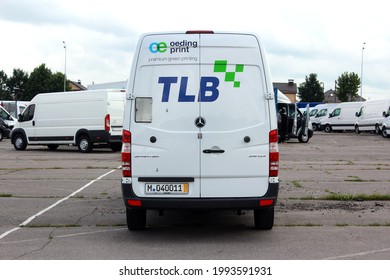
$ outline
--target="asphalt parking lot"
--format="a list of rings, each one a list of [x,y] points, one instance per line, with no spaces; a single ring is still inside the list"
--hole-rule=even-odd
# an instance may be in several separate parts
[[[389,152],[390,140],[372,134],[336,133],[328,134],[317,132],[307,144],[302,144],[295,140],[280,144],[280,191],[275,216],[275,227],[270,231],[257,231],[253,229],[253,216],[250,211],[238,216],[229,211],[207,212],[167,212],[162,218],[156,212],[148,213],[147,228],[144,232],[129,232],[125,224],[125,211],[120,188],[120,154],[107,149],[97,149],[89,154],[80,154],[75,147],[61,147],[56,151],[51,151],[44,147],[28,147],[26,151],[15,151],[8,138],[0,142],[0,260],[26,259],[30,260],[41,259],[183,259],[299,259],[390,259],[390,157]]]

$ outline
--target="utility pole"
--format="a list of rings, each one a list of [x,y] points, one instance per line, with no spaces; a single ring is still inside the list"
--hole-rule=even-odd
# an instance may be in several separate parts
[[[66,90],[67,79],[66,76],[66,45],[65,41],[63,41],[63,45],[65,53],[65,60],[64,75],[64,93]]]

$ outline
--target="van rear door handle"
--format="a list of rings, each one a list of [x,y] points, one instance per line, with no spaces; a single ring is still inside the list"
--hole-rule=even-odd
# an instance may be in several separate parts
[[[209,154],[212,153],[223,153],[226,151],[219,149],[205,149],[204,151],[203,149],[203,153]]]

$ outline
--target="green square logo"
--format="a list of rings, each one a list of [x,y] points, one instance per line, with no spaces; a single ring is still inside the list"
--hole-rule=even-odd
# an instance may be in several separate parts
[[[244,65],[242,64],[237,64],[235,70],[235,72],[243,72],[244,68]]]
[[[234,72],[229,72],[227,71],[228,67],[228,61],[226,60],[215,60],[214,63],[214,72],[223,73],[225,73],[225,82],[231,82],[233,83],[233,87],[238,88],[240,87],[240,81],[236,81],[236,73],[240,73],[244,72],[244,64],[236,64],[235,66],[231,65],[230,67],[233,68],[234,66]]]
[[[225,75],[225,81],[228,82],[234,82],[235,78],[235,72],[226,72]]]
[[[214,72],[226,72],[227,66],[227,60],[216,60],[214,64]]]

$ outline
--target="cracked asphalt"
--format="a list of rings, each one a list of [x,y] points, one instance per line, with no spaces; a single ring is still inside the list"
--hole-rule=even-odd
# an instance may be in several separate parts
[[[120,182],[120,154],[107,149],[95,149],[91,154],[80,154],[75,147],[61,147],[56,151],[51,151],[44,147],[28,147],[26,151],[15,151],[7,138],[0,142],[0,260],[104,259],[252,259],[390,259],[390,201],[380,199],[390,195],[390,159],[389,150],[390,140],[372,134],[336,133],[328,134],[317,132],[307,144],[301,144],[294,140],[280,144],[280,191],[275,216],[275,227],[270,231],[257,231],[253,229],[253,214],[248,211],[239,216],[230,211],[210,211],[206,212],[168,211],[162,217],[156,212],[148,212],[147,229],[142,232],[129,232],[125,224],[125,210],[121,195]],[[356,196],[355,200],[327,200],[331,194],[335,197]],[[378,197],[374,201],[358,198],[374,194]]]

